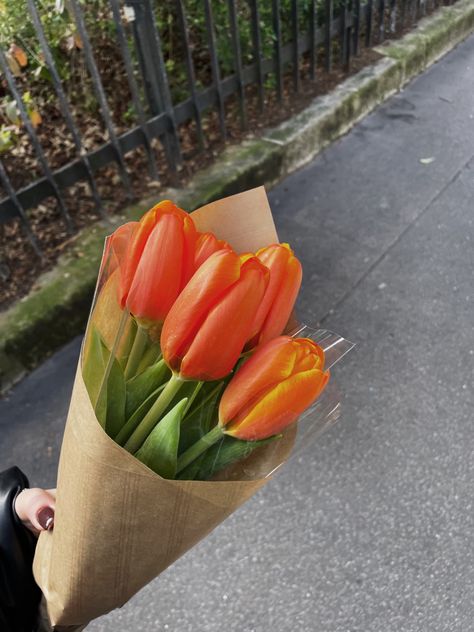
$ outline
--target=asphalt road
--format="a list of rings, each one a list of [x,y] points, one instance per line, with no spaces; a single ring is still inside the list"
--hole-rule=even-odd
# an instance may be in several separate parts
[[[474,35],[314,160],[271,191],[271,201],[281,238],[291,243],[305,264],[305,280],[300,309],[308,322],[318,321],[357,342],[358,347],[333,374],[344,394],[343,417],[305,456],[289,462],[266,488],[122,608],[89,625],[90,632],[162,631],[179,632],[467,632],[474,630],[474,432],[473,428],[474,324]],[[76,339],[29,376],[0,405],[0,469],[15,463],[27,471],[34,485],[53,486],[60,441],[79,345]]]

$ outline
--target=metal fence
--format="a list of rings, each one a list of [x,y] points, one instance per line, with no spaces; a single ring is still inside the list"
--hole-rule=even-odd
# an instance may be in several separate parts
[[[85,5],[76,0],[67,0],[81,43],[81,50],[108,139],[106,143],[92,151],[86,150],[45,32],[37,0],[25,0],[25,20],[31,20],[63,119],[73,140],[76,158],[53,171],[29,114],[21,88],[8,62],[6,50],[0,50],[0,78],[15,102],[23,130],[27,133],[41,171],[40,177],[16,190],[4,164],[0,158],[0,183],[5,195],[0,201],[0,223],[19,218],[36,253],[41,256],[41,248],[30,225],[27,210],[54,195],[58,210],[69,231],[75,230],[64,191],[79,181],[87,181],[98,213],[105,214],[96,179],[97,171],[110,163],[116,163],[122,187],[131,195],[132,185],[124,155],[140,146],[145,150],[150,177],[160,179],[155,145],[158,138],[169,171],[178,172],[183,161],[179,127],[191,121],[195,127],[196,150],[203,150],[207,142],[203,119],[213,112],[217,115],[219,135],[225,141],[227,133],[226,101],[233,99],[236,104],[241,128],[245,130],[248,125],[248,89],[252,87],[258,110],[265,114],[265,91],[273,90],[278,101],[284,100],[284,85],[297,93],[301,88],[303,62],[305,66],[305,81],[317,81],[337,63],[347,68],[363,46],[369,47],[402,30],[419,17],[441,4],[441,0],[289,0],[285,17],[290,23],[283,24],[281,0],[201,0],[209,58],[211,81],[207,86],[197,83],[186,1],[180,0],[171,1],[174,18],[180,30],[180,53],[186,72],[187,96],[174,104],[158,25],[156,20],[154,0],[109,0],[109,8],[135,114],[135,120],[126,132],[117,133],[84,16]],[[233,72],[223,78],[213,15],[217,3],[226,5],[228,20],[228,44],[232,59]],[[250,19],[252,58],[243,62],[239,29],[240,10],[244,3]],[[261,10],[271,11],[272,51],[267,56],[262,45]],[[290,38],[283,39],[281,26],[290,27]]]

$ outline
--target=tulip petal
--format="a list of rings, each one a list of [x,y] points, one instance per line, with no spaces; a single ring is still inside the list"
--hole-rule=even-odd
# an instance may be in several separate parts
[[[242,408],[259,397],[261,393],[281,381],[287,378],[292,374],[296,358],[297,345],[293,345],[293,340],[286,336],[281,336],[258,348],[254,354],[245,362],[232,379],[222,397],[219,408],[219,416],[221,425],[233,419]]]
[[[329,372],[324,372],[317,370],[310,370],[302,373],[298,373],[281,382],[265,394],[257,403],[242,410],[236,419],[223,429],[225,433],[240,439],[251,440],[260,440],[281,432],[298,418],[300,414],[314,402],[324,388],[329,378]]]
[[[178,295],[181,287],[182,264],[184,245],[184,241],[181,221],[176,216],[169,214],[161,217],[149,236],[136,270],[127,300],[127,306],[132,314],[138,318],[160,322],[164,320],[168,312]]]
[[[229,287],[233,285],[240,277],[240,264],[239,257],[232,250],[222,250],[215,253],[198,269],[172,306],[164,323],[161,338],[161,346],[165,360],[173,370],[179,370],[181,361],[196,333],[209,312]]]
[[[292,256],[286,262],[284,274],[280,276],[278,289],[267,314],[263,325],[260,330],[259,343],[263,343],[279,335],[283,332],[293,310],[295,303],[302,281],[302,265],[296,257]]]
[[[183,225],[184,246],[181,285],[181,290],[187,284],[195,272],[194,259],[198,234],[195,227],[192,219],[189,216],[184,219]]]
[[[298,347],[297,358],[295,364],[295,370],[301,371],[312,368],[322,370],[324,369],[325,357],[323,349],[311,339],[307,338],[298,338]]]
[[[195,379],[202,380],[214,380],[222,378],[231,371],[237,360],[250,333],[254,317],[265,291],[268,280],[266,268],[255,258],[251,258],[242,265],[240,278],[211,309],[189,346],[182,360],[180,371],[182,376],[191,376]],[[207,261],[210,261],[220,253],[218,252]],[[226,256],[228,251],[221,251]],[[206,263],[200,269],[206,268]]]
[[[220,402],[219,411],[220,424],[224,425],[235,418],[240,410],[251,405],[276,384],[286,379],[292,374],[317,368],[322,370],[324,366],[324,352],[312,339],[300,338],[296,339],[286,336],[281,336],[259,346],[251,357],[243,364],[227,387]]]
[[[129,241],[124,264],[122,268],[121,289],[121,306],[124,307],[135,273],[147,241],[158,220],[164,215],[169,214],[179,217],[183,222],[185,218],[191,222],[193,221],[187,213],[168,200],[164,200],[156,205],[146,213],[142,217],[135,227]]]
[[[138,222],[128,222],[117,228],[106,240],[106,245],[99,273],[99,279],[103,280],[103,275],[106,269],[107,278],[114,272],[117,267],[123,265],[129,242]]]
[[[267,290],[259,308],[255,321],[252,337],[259,333],[282,285],[286,271],[287,262],[291,252],[288,252],[289,248],[287,244],[275,244],[264,248],[260,249],[256,255],[264,265],[268,267],[270,271],[270,281]],[[282,332],[280,330],[277,335]]]
[[[196,270],[213,254],[219,250],[224,249],[231,249],[228,243],[218,239],[211,233],[208,232],[199,234],[196,244],[194,259],[194,270]]]

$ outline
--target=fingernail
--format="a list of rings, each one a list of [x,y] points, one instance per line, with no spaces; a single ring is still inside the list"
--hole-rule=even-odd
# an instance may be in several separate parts
[[[41,509],[37,515],[37,519],[40,525],[43,529],[48,530],[53,527],[54,519],[54,513],[51,507],[46,507]]]

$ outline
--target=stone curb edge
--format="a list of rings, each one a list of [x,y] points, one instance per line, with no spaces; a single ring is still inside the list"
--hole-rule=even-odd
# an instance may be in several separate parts
[[[461,0],[453,6],[440,8],[434,15],[421,20],[416,29],[399,40],[389,41],[375,49],[383,58],[376,63],[364,69],[341,84],[331,93],[317,98],[303,111],[262,136],[225,149],[216,163],[194,176],[184,189],[168,189],[160,194],[161,199],[171,198],[184,208],[190,211],[215,199],[263,184],[269,187],[310,160],[331,142],[348,131],[355,123],[469,35],[474,29],[474,3],[470,0]],[[0,315],[0,393],[9,388],[60,346],[82,332],[89,312],[105,236],[111,233],[116,225],[138,217],[156,202],[156,198],[142,201],[113,218],[110,224],[100,222],[84,229],[78,234],[68,254],[61,257],[54,268],[41,276],[30,293]]]

